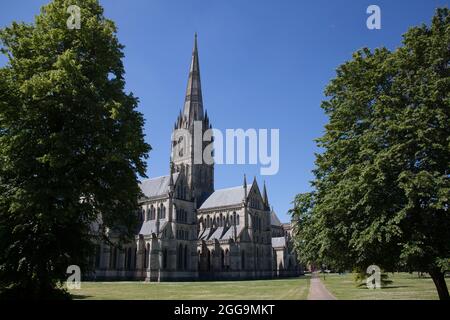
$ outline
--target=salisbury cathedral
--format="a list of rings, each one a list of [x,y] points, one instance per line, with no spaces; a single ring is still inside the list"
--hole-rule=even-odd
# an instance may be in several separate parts
[[[250,279],[269,278],[299,275],[301,271],[297,262],[291,239],[291,224],[282,224],[270,206],[268,194],[265,183],[261,188],[255,179],[247,181],[245,174],[237,187],[214,190],[214,164],[195,163],[192,142],[186,143],[181,139],[172,143],[169,175],[142,181],[140,185],[143,195],[139,202],[142,209],[138,214],[140,222],[134,241],[121,247],[98,244],[95,259],[95,272],[91,275],[96,279],[131,279],[153,281],[193,280],[198,279]],[[202,123],[203,132],[212,126],[203,106],[197,42],[195,37],[184,105],[175,123],[174,130],[185,129],[193,136],[194,132],[193,127],[195,121]],[[110,232],[110,238],[114,240],[114,233]]]

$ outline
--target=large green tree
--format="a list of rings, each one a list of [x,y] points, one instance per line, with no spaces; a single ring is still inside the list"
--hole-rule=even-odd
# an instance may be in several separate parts
[[[450,266],[450,212],[449,208],[450,182],[450,17],[448,9],[438,9],[430,26],[424,25],[412,28],[403,36],[403,45],[393,52],[383,48],[372,51],[363,49],[355,53],[352,59],[338,68],[336,77],[326,88],[327,99],[322,106],[329,118],[324,135],[318,139],[318,145],[324,151],[316,156],[315,178],[313,182],[313,192],[297,195],[292,213],[297,222],[296,239],[298,251],[304,262],[332,264],[335,268],[365,270],[370,264],[376,264],[388,271],[401,270],[413,270],[427,272],[431,275],[441,299],[449,299],[449,294],[443,274]]]
[[[142,114],[136,111],[138,99],[124,90],[123,46],[117,41],[115,24],[103,16],[103,10],[97,0],[55,0],[43,7],[32,24],[14,23],[0,31],[1,50],[9,59],[7,65],[0,69],[0,296],[41,298],[67,296],[59,285],[67,277],[66,268],[70,265],[79,265],[84,272],[88,269],[87,259],[92,253],[92,224],[98,220],[103,227],[120,226],[121,238],[129,237],[136,222],[137,200],[139,195],[138,178],[145,175],[145,162],[150,146],[144,142]],[[81,10],[81,29],[69,29],[67,21],[71,15],[66,11],[70,5],[77,5]]]

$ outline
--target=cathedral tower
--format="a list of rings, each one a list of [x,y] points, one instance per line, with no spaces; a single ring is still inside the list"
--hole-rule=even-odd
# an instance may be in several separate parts
[[[180,113],[175,124],[172,139],[171,161],[176,171],[184,170],[187,178],[187,193],[190,199],[196,202],[198,208],[204,201],[214,190],[214,164],[204,160],[203,154],[208,145],[211,145],[212,141],[203,141],[205,131],[211,128],[207,112],[204,112],[203,105],[199,63],[197,40],[197,36],[195,33],[194,45],[193,49],[183,110]]]

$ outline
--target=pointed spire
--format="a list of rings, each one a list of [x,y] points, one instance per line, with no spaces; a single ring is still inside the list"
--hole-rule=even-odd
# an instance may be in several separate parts
[[[197,44],[197,32],[195,32],[194,35],[194,45],[193,52],[197,52],[198,51]]]
[[[198,53],[197,38],[197,33],[195,33],[191,62],[187,87],[186,92],[183,114],[186,118],[190,125],[194,120],[202,120],[204,115],[203,110],[202,92],[201,88],[200,73]]]
[[[267,208],[269,208],[269,203],[268,198],[266,184],[264,179],[263,195],[263,200],[266,207]]]
[[[246,174],[244,174],[244,183],[243,181],[244,192],[245,198],[244,196],[244,201],[247,201],[247,185]]]

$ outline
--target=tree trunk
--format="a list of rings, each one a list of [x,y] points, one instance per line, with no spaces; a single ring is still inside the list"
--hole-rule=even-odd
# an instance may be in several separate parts
[[[430,275],[436,287],[439,297],[440,300],[450,300],[450,296],[449,293],[445,279],[445,274],[439,270],[432,270],[434,271],[430,271]]]

